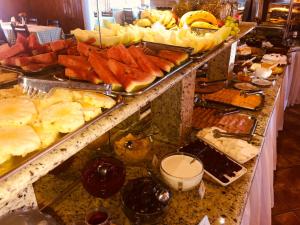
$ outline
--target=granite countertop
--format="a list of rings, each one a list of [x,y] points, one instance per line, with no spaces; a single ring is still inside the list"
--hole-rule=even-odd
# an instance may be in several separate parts
[[[258,161],[260,156],[257,157],[244,164],[248,171],[243,177],[227,187],[223,187],[204,178],[206,189],[205,198],[201,200],[197,190],[193,190],[188,192],[173,192],[173,198],[166,214],[160,224],[185,225],[189,224],[194,225],[198,224],[203,217],[207,215],[212,225],[218,225],[225,220],[225,224],[240,224],[243,215],[243,211],[246,204],[252,181]],[[75,189],[58,202],[51,203],[48,208],[55,212],[62,220],[66,224],[75,224],[83,220],[86,210],[93,206],[101,205],[107,208],[117,224],[130,224],[122,211],[119,192],[115,195],[107,200],[102,200],[94,198],[86,192],[79,182]],[[263,145],[265,133],[274,108],[274,104],[279,92],[283,79],[283,75],[277,77],[277,80],[273,86],[265,90],[265,107],[260,111],[242,111],[245,113],[257,116],[259,123],[252,143],[261,149]],[[66,174],[59,179],[52,175],[48,175],[40,179],[35,185],[35,189],[38,202],[47,202],[60,192],[56,191],[62,185],[66,184],[60,180],[69,180],[62,177],[65,176],[71,178]],[[131,166],[127,166],[127,179],[136,178],[147,174],[144,167]],[[175,147],[162,142],[156,142],[153,149],[159,149],[158,156],[176,149]],[[82,161],[83,155],[87,156],[88,151],[91,155],[92,149],[84,149],[79,157]]]

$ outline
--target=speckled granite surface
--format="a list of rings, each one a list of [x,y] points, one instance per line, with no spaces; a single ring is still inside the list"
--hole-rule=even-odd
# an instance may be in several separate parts
[[[182,193],[173,191],[173,198],[166,214],[160,224],[173,225],[198,224],[204,215],[208,215],[211,224],[218,224],[220,217],[224,218],[227,224],[239,224],[251,182],[256,160],[251,160],[245,165],[249,172],[243,177],[228,187],[224,187],[207,180],[205,181],[206,189],[205,197],[201,200],[197,190]],[[129,224],[128,220],[122,212],[119,193],[107,200],[102,200],[94,198],[86,192],[80,183],[79,183],[75,190],[68,194],[63,198],[49,206],[63,221],[66,224],[82,224],[86,211],[91,207],[97,206],[101,205],[108,209],[112,217],[117,224]],[[47,175],[35,184],[35,188],[38,200],[42,205],[47,202],[60,192],[69,182],[70,178],[67,173],[59,178],[52,175]],[[127,180],[146,175],[146,170],[144,167],[128,165],[126,173]],[[158,149],[157,154],[158,158],[167,153],[176,149],[173,145],[171,146],[167,144],[160,143],[156,143],[152,149]],[[257,145],[261,145],[262,138],[257,136],[253,142]],[[61,181],[66,179],[66,183]]]
[[[198,194],[197,190],[182,193],[174,192],[173,198],[168,211],[160,224],[167,225],[190,225],[196,225],[207,214],[212,225],[219,225],[220,218],[225,219],[226,224],[240,224],[243,214],[243,210],[247,201],[248,194],[250,190],[252,181],[259,156],[245,164],[248,171],[247,174],[228,187],[222,187],[210,181],[205,179],[206,189],[205,197],[201,200]],[[109,210],[112,216],[118,224],[129,224],[121,209],[120,202],[120,197],[118,193],[110,199],[104,201],[92,198],[83,188],[80,183],[74,192],[69,194],[61,201],[50,206],[66,224],[71,224],[75,222],[80,223],[83,219],[86,210],[92,205],[103,205]],[[255,137],[252,144],[262,147],[264,140],[264,135],[276,101],[283,77],[279,76],[274,86],[265,90],[266,103],[263,109],[257,112],[249,111],[242,111],[259,117],[259,125],[257,128]],[[52,181],[43,182],[43,178],[38,182],[36,186],[38,202],[42,202],[52,185],[55,186],[58,184],[54,176]],[[141,176],[147,172],[139,167],[130,167],[127,171],[127,179]],[[159,149],[158,157],[159,156],[175,148],[158,142],[154,149]]]
[[[0,182],[0,205],[5,204],[9,201],[13,201],[19,192],[24,189],[27,185],[33,183],[63,162],[72,156],[105,133],[138,111],[143,107],[182,80],[188,74],[193,70],[193,67],[188,66],[172,76],[164,81],[159,85],[141,96],[126,99],[126,104],[119,109],[113,112],[108,116],[87,128],[85,131],[66,142],[53,151],[36,160],[32,163],[17,173],[6,179]],[[11,209],[7,208],[8,212]]]

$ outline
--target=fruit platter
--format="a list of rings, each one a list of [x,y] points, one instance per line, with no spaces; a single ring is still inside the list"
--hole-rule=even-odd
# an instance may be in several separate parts
[[[193,61],[189,57],[190,49],[165,45],[144,42],[138,45],[132,45],[128,48],[121,44],[103,49],[90,45],[85,42],[78,42],[77,47],[77,51],[72,55],[58,55],[58,63],[65,67],[64,73],[54,75],[60,79],[69,79],[81,81],[87,81],[96,84],[111,84],[112,88],[112,93],[126,96],[137,95],[141,94],[157,85],[165,79]]]
[[[2,67],[12,69],[21,72],[25,74],[32,74],[42,72],[47,69],[52,68],[57,66],[57,59],[58,55],[71,50],[74,43],[72,39],[64,40],[59,40],[45,44],[41,45],[38,41],[36,35],[32,34],[26,38],[22,34],[18,33],[15,44],[11,46],[5,44],[0,46],[0,63]]]
[[[134,25],[130,24],[125,26],[115,23],[104,21],[104,26],[91,31],[88,30],[76,29],[70,32],[75,35],[75,36],[78,41],[85,42],[92,39],[94,40],[91,44],[95,46],[109,47],[121,44],[126,46],[144,41],[172,45],[176,46],[192,48],[193,50],[192,54],[198,54],[210,50],[224,42],[229,36],[236,36],[239,32],[238,21],[232,17],[228,17],[225,21],[218,21],[216,17],[208,11],[201,10],[187,12],[174,25],[174,20],[171,16],[170,12],[145,11],[140,20],[136,21]],[[207,31],[198,35],[193,29],[203,29]],[[101,42],[100,39],[99,31],[101,34]]]
[[[20,84],[10,88],[0,90],[0,166],[0,181],[20,170],[30,163],[57,148],[63,143],[78,134],[79,134],[88,127],[123,105],[123,99],[119,96],[112,96],[94,92],[61,88],[52,89],[48,93],[32,96],[24,94],[23,90]]]

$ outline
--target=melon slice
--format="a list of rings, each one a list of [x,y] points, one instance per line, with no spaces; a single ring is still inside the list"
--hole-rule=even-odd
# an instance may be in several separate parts
[[[149,73],[157,77],[161,77],[164,75],[162,71],[157,66],[147,59],[146,55],[143,52],[141,48],[134,46],[132,46],[128,49],[130,53],[136,61],[139,66],[144,72]]]
[[[108,65],[110,69],[122,84],[123,85],[126,92],[134,92],[139,90],[147,86],[153,82],[156,78],[156,76],[154,76],[145,72],[143,72],[135,68],[129,67],[128,66],[113,59],[109,59],[108,61]]]
[[[66,76],[73,79],[81,80],[90,81],[91,83],[98,84],[102,83],[102,81],[97,75],[94,71],[80,70],[75,70],[70,68],[66,68],[65,71],[65,76]]]
[[[37,39],[36,34],[32,33],[31,33],[27,39],[28,44],[28,48],[32,50],[38,49],[42,47],[42,46]]]
[[[89,61],[92,66],[100,79],[105,83],[110,84],[112,85],[112,89],[115,90],[120,90],[122,89],[122,85],[120,83],[114,76],[114,75],[108,66],[107,60],[100,55],[102,54],[97,54],[96,52],[92,52],[89,57]]]
[[[59,55],[58,59],[58,63],[66,67],[76,69],[83,70],[92,71],[92,67],[89,62],[88,62],[86,57],[82,56],[78,56],[64,55]]]
[[[171,51],[167,50],[160,50],[158,54],[159,57],[163,58],[172,62],[176,65],[178,66],[188,58],[188,54],[184,52]]]
[[[101,50],[98,47],[92,46],[83,42],[78,42],[77,47],[78,52],[82,55],[88,57],[91,51],[95,50],[96,51]]]
[[[166,72],[170,72],[171,70],[175,65],[171,62],[167,60],[154,56],[150,55],[145,56],[154,64],[156,65],[162,70]]]

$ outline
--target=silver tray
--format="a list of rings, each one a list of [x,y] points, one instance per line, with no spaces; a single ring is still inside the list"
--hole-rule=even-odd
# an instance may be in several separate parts
[[[67,134],[45,149],[33,152],[24,157],[13,157],[9,160],[0,165],[0,182],[9,177],[15,174],[24,168],[28,165],[32,163],[39,158],[47,154],[57,148],[62,144],[76,135],[80,134],[82,132],[90,126],[100,120],[107,116],[112,112],[121,107],[124,103],[123,98],[120,96],[110,95],[110,97],[113,97],[117,102],[117,104],[113,107],[104,111],[104,112],[90,121],[86,123],[75,131]]]
[[[153,83],[146,87],[138,91],[134,92],[116,91],[111,91],[112,94],[124,96],[135,96],[143,94],[148,91],[152,89],[158,85],[163,81],[177,72],[188,65],[194,61],[190,58],[193,50],[192,48],[188,48],[170,45],[162,44],[151,42],[142,42],[137,45],[141,45],[141,46],[149,49],[154,51],[163,50],[177,51],[186,52],[189,56],[189,58],[180,65],[173,68],[170,72],[165,74],[162,78],[157,78]],[[54,74],[53,73],[53,78],[61,81],[66,80],[71,80],[64,75],[64,71],[61,70]],[[75,81],[77,80],[75,79],[70,79]]]
[[[16,84],[18,80],[18,77],[24,75],[21,72],[8,68],[0,66],[0,71],[1,71],[6,72],[12,72],[17,74],[17,75],[16,79],[6,81],[0,82],[0,88],[2,87],[6,87],[13,84]],[[0,72],[0,76],[1,76],[1,72]]]

